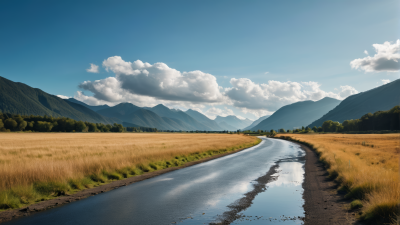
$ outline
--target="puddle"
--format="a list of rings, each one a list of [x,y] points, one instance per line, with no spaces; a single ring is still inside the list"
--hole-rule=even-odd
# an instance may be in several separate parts
[[[303,224],[304,213],[303,204],[304,204],[302,183],[304,178],[304,173],[303,162],[283,162],[279,164],[278,179],[268,184],[265,192],[260,193],[254,200],[252,205],[248,208],[240,213],[240,218],[232,222],[231,224],[239,224],[244,225],[249,224],[253,225],[264,224],[271,224],[275,223],[284,224]]]
[[[271,167],[268,173],[251,182],[242,182],[228,190],[225,198],[216,199],[209,202],[209,206],[200,213],[194,213],[187,217],[180,220],[177,224],[208,224],[212,225],[221,224],[240,224],[244,225],[249,224],[253,225],[262,224],[272,224],[276,223],[283,224],[303,224],[304,215],[304,211],[303,207],[304,201],[302,197],[303,193],[302,185],[304,178],[304,152],[299,152],[295,157],[281,160]],[[232,199],[239,199],[237,200],[232,203]],[[238,192],[236,195],[235,190]]]

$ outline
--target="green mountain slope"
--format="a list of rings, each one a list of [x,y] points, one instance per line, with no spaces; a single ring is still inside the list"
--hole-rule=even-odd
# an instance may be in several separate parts
[[[250,130],[270,130],[272,129],[277,130],[281,128],[287,129],[291,129],[306,126],[328,112],[330,110],[337,106],[340,102],[339,100],[327,97],[315,102],[313,101],[308,101],[298,102],[288,105],[282,107],[269,117],[261,122]]]
[[[214,131],[220,131],[225,130],[219,126],[218,123],[213,120],[209,119],[208,117],[197,111],[190,109],[185,112],[187,114],[199,122],[209,127]]]
[[[337,121],[341,123],[345,120],[357,119],[368,113],[373,113],[377,111],[385,111],[390,109],[395,106],[400,104],[400,79],[394,81],[376,88],[350,96],[344,100],[337,106],[333,109],[321,117],[314,121],[310,123],[309,127],[317,126],[317,127],[321,126],[323,122],[328,120]]]
[[[39,89],[31,87],[22,83],[11,81],[0,76],[0,110],[5,113],[19,114],[24,115],[46,115],[56,117],[68,117],[72,119],[105,124],[114,122],[114,121],[104,117],[89,109],[81,107],[76,104],[70,104],[57,96],[51,95]]]
[[[85,107],[90,109],[94,111],[97,111],[103,109],[111,107],[107,105],[91,106],[83,102],[77,100],[73,98],[68,98],[70,99],[66,99],[64,100],[68,101],[78,104],[85,106]]]

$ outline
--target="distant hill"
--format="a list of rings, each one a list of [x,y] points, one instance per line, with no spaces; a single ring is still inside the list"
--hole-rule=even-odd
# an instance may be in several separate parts
[[[231,127],[236,128],[233,130],[236,130],[244,128],[250,125],[253,121],[250,120],[246,118],[245,120],[242,120],[236,117],[236,116],[231,115],[225,117],[217,116],[214,121],[218,123],[218,125],[222,127],[223,129],[223,126],[221,126],[221,123],[224,122]]]
[[[47,93],[39,89],[31,87],[25,84],[11,81],[0,76],[0,110],[5,113],[8,113],[24,115],[46,115],[56,117],[67,117],[72,119],[90,122],[107,124],[117,122],[117,121],[103,116],[89,109],[78,104],[66,101],[56,96]]]
[[[251,124],[251,125],[247,127],[242,129],[243,130],[252,130],[250,129],[257,125],[262,121],[268,118],[270,115],[265,115],[267,116],[263,116],[258,119]]]
[[[345,120],[357,119],[368,113],[373,113],[377,111],[385,111],[390,109],[395,106],[400,104],[400,79],[397,80],[370,90],[353,95],[348,97],[344,100],[337,106],[333,109],[321,117],[316,120],[312,122],[307,126],[311,127],[316,126],[318,127],[321,126],[323,122],[328,120],[337,121],[341,123]]]
[[[125,116],[129,115],[135,111],[141,109],[141,108],[130,103],[121,103],[115,106],[102,109],[97,111],[99,114],[112,118],[117,118],[123,120]]]
[[[130,123],[142,127],[149,127],[156,128],[160,130],[182,130],[186,131],[191,130],[195,130],[195,128],[190,126],[186,123],[176,118],[170,118],[161,116],[154,112],[134,105],[130,103],[120,103],[118,105],[97,111],[100,114],[112,118],[116,118],[121,120],[126,123]]]
[[[73,98],[68,98],[70,99],[66,99],[64,100],[68,101],[78,104],[85,106],[85,107],[90,109],[94,111],[97,111],[103,109],[111,107],[107,105],[105,105],[91,106],[83,102],[77,100]]]
[[[147,108],[151,111],[154,112],[161,117],[166,117],[172,119],[176,119],[181,121],[184,123],[180,123],[180,126],[182,126],[184,130],[203,130],[210,131],[214,129],[198,121],[189,115],[184,112],[180,110],[176,110],[170,109],[167,107],[161,104],[158,105],[152,108]]]
[[[331,110],[338,105],[340,101],[336,99],[326,97],[316,102],[312,101],[306,101],[298,102],[288,105],[284,106],[279,109],[273,114],[266,119],[262,121],[257,125],[250,130],[270,130],[272,129],[277,130],[281,128],[288,129],[292,129],[304,126],[306,126]]]
[[[218,125],[223,128],[223,130],[233,131],[237,131],[238,129],[234,127],[229,125],[229,124],[224,121],[223,121],[218,124]]]
[[[197,111],[190,109],[185,112],[187,114],[199,122],[209,127],[214,131],[220,131],[224,130],[223,128],[218,125],[218,123],[213,120],[209,119],[208,117],[201,113]]]

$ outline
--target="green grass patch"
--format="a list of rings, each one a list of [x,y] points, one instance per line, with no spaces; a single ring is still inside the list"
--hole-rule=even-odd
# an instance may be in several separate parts
[[[359,200],[355,200],[350,203],[350,208],[353,209],[358,209],[363,207],[363,205],[361,201]]]

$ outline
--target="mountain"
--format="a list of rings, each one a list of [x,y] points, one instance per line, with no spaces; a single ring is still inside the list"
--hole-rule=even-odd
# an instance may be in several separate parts
[[[156,128],[160,130],[186,130],[184,131],[192,130],[196,130],[190,126],[186,123],[176,118],[161,117],[156,113],[152,111],[136,106],[130,103],[120,103],[118,105],[97,111],[100,114],[112,118],[116,118],[122,120],[124,125],[128,123],[136,125],[136,126]]]
[[[400,103],[400,79],[397,80],[370,90],[353,95],[348,97],[333,109],[321,117],[314,121],[307,126],[311,127],[316,126],[318,127],[321,126],[323,122],[328,120],[337,121],[341,123],[345,120],[355,119],[359,119],[364,115],[368,113],[373,113],[377,111],[384,111],[388,110],[392,108]]]
[[[46,115],[56,117],[67,117],[76,120],[107,124],[117,122],[117,121],[103,116],[89,109],[78,104],[66,101],[56,96],[47,93],[39,89],[31,87],[25,84],[11,81],[0,76],[0,112],[25,115]]]
[[[267,116],[263,116],[258,119],[251,124],[251,125],[247,127],[242,129],[243,130],[252,130],[250,129],[257,125],[262,121],[269,117],[271,115],[265,115]]]
[[[218,125],[218,123],[213,120],[209,119],[208,117],[201,113],[197,111],[190,109],[185,112],[187,114],[199,122],[207,126],[213,130],[214,131],[220,131],[224,130],[223,128]]]
[[[298,102],[288,105],[282,107],[269,117],[261,122],[250,130],[270,130],[272,129],[277,130],[281,128],[288,129],[300,128],[309,124],[322,116],[337,106],[340,102],[339,100],[327,97],[326,97],[318,101],[306,101]]]
[[[183,123],[179,124],[186,130],[205,130],[209,131],[214,130],[214,129],[198,121],[189,115],[184,112],[180,110],[178,110],[170,109],[165,106],[161,104],[149,109],[150,111],[154,112],[161,117],[166,117],[172,119],[176,119],[182,121]]]
[[[102,109],[109,108],[109,106],[107,105],[91,106],[87,104],[77,100],[73,98],[68,98],[70,99],[64,99],[67,101],[82,105],[94,111],[97,111]]]
[[[223,122],[224,122],[230,126],[231,127],[235,128],[235,130],[241,129],[246,127],[250,125],[253,121],[250,120],[246,118],[245,120],[241,120],[235,116],[232,115],[224,117],[218,116],[217,116],[214,121],[218,123],[218,125],[219,125],[223,128],[220,124]]]
[[[235,127],[231,126],[224,121],[220,122],[218,125],[224,130],[232,131],[236,131],[239,130]]]
[[[96,112],[104,116],[106,116],[112,118],[117,118],[122,120],[125,121],[124,118],[128,115],[132,114],[135,111],[141,109],[141,108],[130,103],[121,103],[115,106],[102,109]]]

